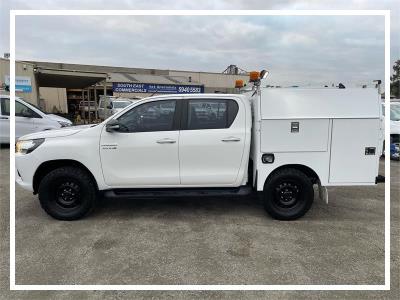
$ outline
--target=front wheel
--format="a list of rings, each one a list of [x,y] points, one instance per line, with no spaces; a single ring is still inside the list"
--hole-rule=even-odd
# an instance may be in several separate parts
[[[308,177],[302,172],[296,169],[287,168],[276,171],[268,178],[264,186],[263,199],[265,210],[274,218],[280,220],[292,220],[300,218],[309,210],[312,205],[314,197],[314,192],[312,183]]]
[[[96,200],[96,189],[92,179],[86,171],[76,167],[62,167],[52,171],[45,176],[42,180],[39,187],[39,200],[42,207],[48,214],[54,218],[61,220],[75,220],[81,218],[86,215],[94,209]]]

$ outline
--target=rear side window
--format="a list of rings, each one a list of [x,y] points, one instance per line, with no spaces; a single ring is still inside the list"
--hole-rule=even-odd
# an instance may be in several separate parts
[[[233,122],[237,114],[238,110],[238,105],[236,101],[229,99],[194,99],[192,100],[188,100],[187,109],[187,130],[210,129],[218,129],[229,128]]]

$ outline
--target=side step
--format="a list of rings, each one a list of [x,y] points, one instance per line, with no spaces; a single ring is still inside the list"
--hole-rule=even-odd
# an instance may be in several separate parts
[[[109,198],[160,198],[183,197],[213,197],[217,196],[221,197],[226,196],[244,196],[252,194],[253,190],[251,186],[244,186],[233,188],[161,188],[119,189],[108,190],[104,191],[104,197]]]

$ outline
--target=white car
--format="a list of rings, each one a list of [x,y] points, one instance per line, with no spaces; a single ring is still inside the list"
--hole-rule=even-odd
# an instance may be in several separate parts
[[[108,116],[114,115],[115,114],[121,111],[128,106],[133,103],[139,101],[137,100],[132,100],[128,99],[118,98],[119,99],[112,100],[108,106],[107,107],[107,108],[109,111],[107,115]]]
[[[119,112],[131,104],[136,102],[140,100],[142,98],[125,98],[113,96],[107,96],[105,99],[102,95],[99,100],[98,115],[100,119],[106,119],[111,116]]]
[[[318,186],[320,198],[327,201],[327,186],[374,185],[384,179],[378,173],[382,141],[380,98],[376,89],[310,89],[288,88],[273,89],[267,88],[265,79],[254,79],[254,90],[246,94],[182,94],[149,97],[133,104],[98,125],[36,133],[21,137],[16,146],[16,181],[22,187],[38,195],[41,206],[52,217],[63,220],[79,219],[93,210],[99,194],[109,198],[135,198],[213,196],[241,196],[253,193],[261,196],[265,209],[272,217],[282,220],[298,219],[310,209],[314,199],[314,185]]]
[[[390,105],[390,131],[391,143],[397,145],[395,146],[400,146],[400,102],[391,102]],[[383,115],[385,115],[385,104],[382,104],[382,107]],[[386,122],[383,122],[383,127],[385,123]]]
[[[36,132],[70,126],[73,125],[71,121],[65,118],[52,114],[47,114],[39,109],[39,108],[25,101],[21,97],[16,97],[15,108],[15,133],[16,139],[24,135]],[[10,143],[10,97],[7,95],[0,95],[0,144],[6,144]]]

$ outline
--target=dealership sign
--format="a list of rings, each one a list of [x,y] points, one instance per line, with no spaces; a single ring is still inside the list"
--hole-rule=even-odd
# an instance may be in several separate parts
[[[32,92],[31,78],[27,76],[15,76],[15,90],[18,92],[23,92],[28,93]],[[5,75],[5,82],[6,86],[10,86],[10,77],[9,75]]]
[[[113,92],[126,93],[152,93],[175,94],[181,94],[200,93],[204,93],[204,86],[196,85],[182,85],[160,84],[134,83],[122,83],[114,82],[112,88]]]

